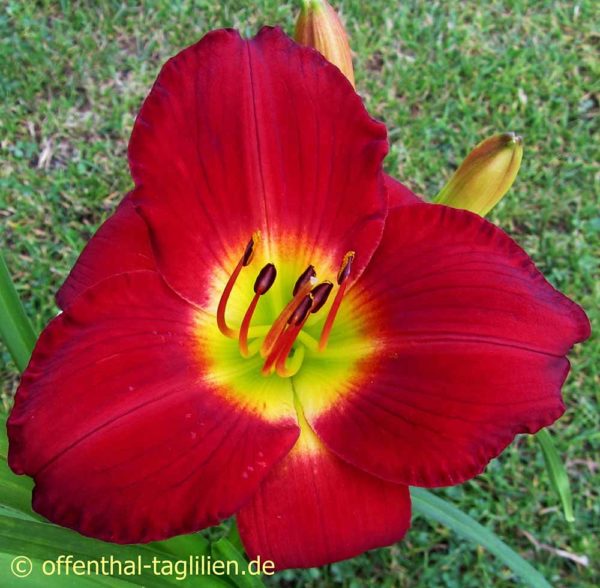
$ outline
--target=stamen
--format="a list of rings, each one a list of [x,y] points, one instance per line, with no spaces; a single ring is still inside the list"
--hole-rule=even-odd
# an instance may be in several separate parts
[[[352,264],[354,260],[355,256],[355,251],[350,251],[345,254],[339,271],[337,277],[337,282],[339,286],[346,281],[351,271]]]
[[[312,280],[316,277],[316,273],[315,268],[310,264],[303,273],[298,278],[293,289],[293,296],[296,296],[299,290],[312,282]]]
[[[255,248],[260,239],[260,232],[256,231],[252,236],[245,249],[244,253],[231,275],[226,285],[219,302],[217,312],[217,324],[219,329],[222,334],[230,338],[234,339],[238,337],[238,331],[229,327],[226,322],[225,315],[226,306],[232,290],[242,269],[250,264],[254,255]]]
[[[355,252],[351,251],[345,255],[338,273],[337,280],[339,287],[322,330],[319,342],[319,351],[325,351],[328,340],[348,283],[348,278],[351,272],[351,267],[355,256]]]
[[[242,262],[244,267],[250,264],[254,256],[255,252],[255,248],[261,238],[261,234],[259,230],[253,233],[253,234],[249,242],[246,247],[244,254],[242,258]]]
[[[289,335],[290,327],[281,333],[273,346],[273,349],[269,353],[261,370],[261,373],[265,376],[270,375],[273,371],[276,362],[282,347],[285,343]]]
[[[260,351],[262,357],[267,357],[273,350],[276,342],[285,328],[287,323],[295,309],[297,308],[301,301],[310,291],[312,287],[312,283],[316,275],[314,267],[310,264],[297,280],[293,290],[293,298],[284,308],[272,325],[263,342]]]
[[[254,290],[255,294],[245,314],[240,328],[239,337],[239,347],[242,357],[250,357],[248,345],[248,333],[251,320],[257,306],[260,297],[266,293],[270,289],[274,282],[277,274],[275,267],[271,262],[263,267],[259,273],[254,285]]]
[[[326,303],[331,292],[333,288],[333,283],[326,281],[319,284],[313,288],[311,292],[314,300],[313,305],[311,309],[311,313],[315,313],[319,311]]]
[[[300,326],[306,321],[311,310],[313,303],[313,297],[311,294],[307,294],[303,299],[296,309],[294,311],[288,320],[288,324],[293,327]]]
[[[290,377],[299,371],[304,354],[304,347],[299,347],[294,355],[291,366],[286,367],[287,359],[298,336],[309,316],[314,303],[312,293],[305,297],[296,309],[288,321],[289,325],[286,330],[284,339],[279,347],[279,351],[276,362],[276,372],[281,377]],[[302,354],[299,357],[300,361],[298,363],[298,354]]]
[[[296,374],[301,367],[305,352],[303,346],[299,346],[296,350],[289,364],[287,362],[288,356],[295,342],[303,332],[302,329],[311,314],[315,313],[323,307],[327,300],[332,290],[333,286],[332,282],[326,281],[313,288],[310,293],[296,309],[289,321],[290,325],[286,332],[285,341],[279,346],[279,353],[276,362],[276,370],[279,376],[284,377],[290,377]],[[312,297],[312,302],[309,306],[308,302]]]
[[[310,313],[313,301],[311,294],[306,294],[299,304],[293,310],[284,328],[278,337],[269,353],[261,371],[265,375],[271,374],[280,354],[285,352],[284,359],[289,353],[298,334],[301,330]]]
[[[258,275],[254,285],[254,292],[260,296],[266,294],[272,286],[277,276],[277,272],[274,264],[270,263],[262,268]]]

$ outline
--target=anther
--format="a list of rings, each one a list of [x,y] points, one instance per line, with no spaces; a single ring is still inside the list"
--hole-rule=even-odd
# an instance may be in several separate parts
[[[293,296],[296,296],[300,289],[311,283],[316,276],[315,268],[310,264],[303,273],[298,278],[293,289]]]
[[[349,251],[344,257],[338,273],[337,280],[339,287],[322,330],[318,347],[319,351],[324,351],[327,345],[328,339],[336,317],[346,289],[352,266],[355,256],[355,252]]]
[[[333,288],[333,283],[326,281],[319,284],[312,289],[311,293],[313,297],[313,304],[311,309],[311,313],[315,313],[319,311],[326,303]]]
[[[271,288],[276,278],[277,272],[275,267],[271,262],[262,268],[255,282],[254,287],[254,291],[256,294],[263,295]]]
[[[292,326],[296,326],[304,322],[311,310],[313,303],[313,298],[311,294],[309,294],[304,297],[300,303],[294,311],[288,320],[288,324]]]
[[[254,255],[255,248],[260,239],[260,232],[256,231],[252,236],[246,247],[242,256],[231,275],[220,298],[217,310],[217,325],[222,334],[233,339],[237,338],[238,334],[237,330],[230,328],[227,324],[225,316],[226,306],[232,290],[242,269],[250,264]]]
[[[242,259],[242,263],[244,267],[248,266],[251,262],[254,256],[256,246],[261,238],[261,234],[259,230],[253,233],[252,237],[248,243],[244,252]]]
[[[293,290],[293,298],[284,308],[272,325],[261,346],[260,352],[262,357],[268,357],[286,326],[292,314],[298,306],[300,302],[311,290],[316,274],[314,267],[310,264],[297,280]]]
[[[254,285],[254,290],[255,294],[243,318],[239,334],[239,346],[240,352],[243,357],[249,357],[250,354],[248,346],[248,333],[251,320],[257,306],[260,297],[266,293],[270,289],[274,282],[277,274],[275,267],[271,262],[263,267],[259,273]]]
[[[340,269],[337,276],[337,282],[340,286],[346,281],[350,274],[355,255],[355,251],[350,251],[345,254]]]

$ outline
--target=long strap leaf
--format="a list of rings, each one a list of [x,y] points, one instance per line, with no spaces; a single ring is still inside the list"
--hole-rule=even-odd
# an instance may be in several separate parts
[[[519,576],[524,583],[533,588],[552,588],[541,574],[493,533],[478,523],[473,519],[443,499],[421,488],[411,488],[413,510],[448,527],[461,536],[477,544],[481,545],[501,560],[514,572]]]
[[[562,504],[564,516],[567,522],[572,523],[575,519],[573,509],[572,495],[568,475],[565,466],[558,454],[551,436],[547,429],[542,429],[536,435],[536,439],[541,447],[550,481],[551,486]]]
[[[0,252],[0,336],[4,341],[20,372],[26,368],[28,362],[36,340],[35,334],[30,322],[23,308],[10,276],[2,254]]]

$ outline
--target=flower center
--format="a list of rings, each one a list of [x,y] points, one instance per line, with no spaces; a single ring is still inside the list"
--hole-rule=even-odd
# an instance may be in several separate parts
[[[239,328],[231,328],[226,321],[227,306],[235,285],[241,273],[252,264],[261,234],[257,232],[251,238],[228,280],[219,300],[217,311],[217,326],[222,335],[230,339],[237,339],[241,356],[246,359],[259,355],[263,358],[261,373],[265,377],[275,373],[282,378],[288,378],[298,374],[305,356],[305,348],[309,347],[314,352],[321,353],[325,350],[350,277],[355,253],[351,251],[344,256],[337,275],[337,291],[333,302],[326,315],[318,340],[303,329],[309,318],[323,309],[334,287],[331,281],[326,280],[318,283],[316,269],[310,264],[298,277],[286,303],[271,324],[252,325],[254,315],[260,300],[271,288],[277,278],[277,270],[274,264],[270,262],[263,266],[256,277],[253,288],[254,294],[244,314]]]

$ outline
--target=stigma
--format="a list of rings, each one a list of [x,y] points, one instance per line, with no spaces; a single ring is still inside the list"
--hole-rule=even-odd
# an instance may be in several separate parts
[[[228,280],[218,303],[216,320],[219,331],[226,337],[237,341],[242,359],[260,355],[263,361],[261,372],[264,376],[278,375],[283,378],[292,377],[300,371],[307,352],[319,354],[325,351],[331,331],[346,291],[355,255],[353,251],[346,253],[337,272],[337,292],[325,317],[318,341],[303,330],[310,317],[320,312],[326,304],[334,288],[334,284],[329,280],[318,281],[316,268],[311,264],[299,275],[288,295],[289,299],[270,325],[253,325],[255,314],[262,298],[272,287],[276,280],[278,273],[274,263],[268,263],[260,269],[254,282],[254,293],[238,328],[230,327],[226,319],[226,312],[228,301],[241,273],[251,266],[257,248],[260,242],[260,231],[253,234]]]

